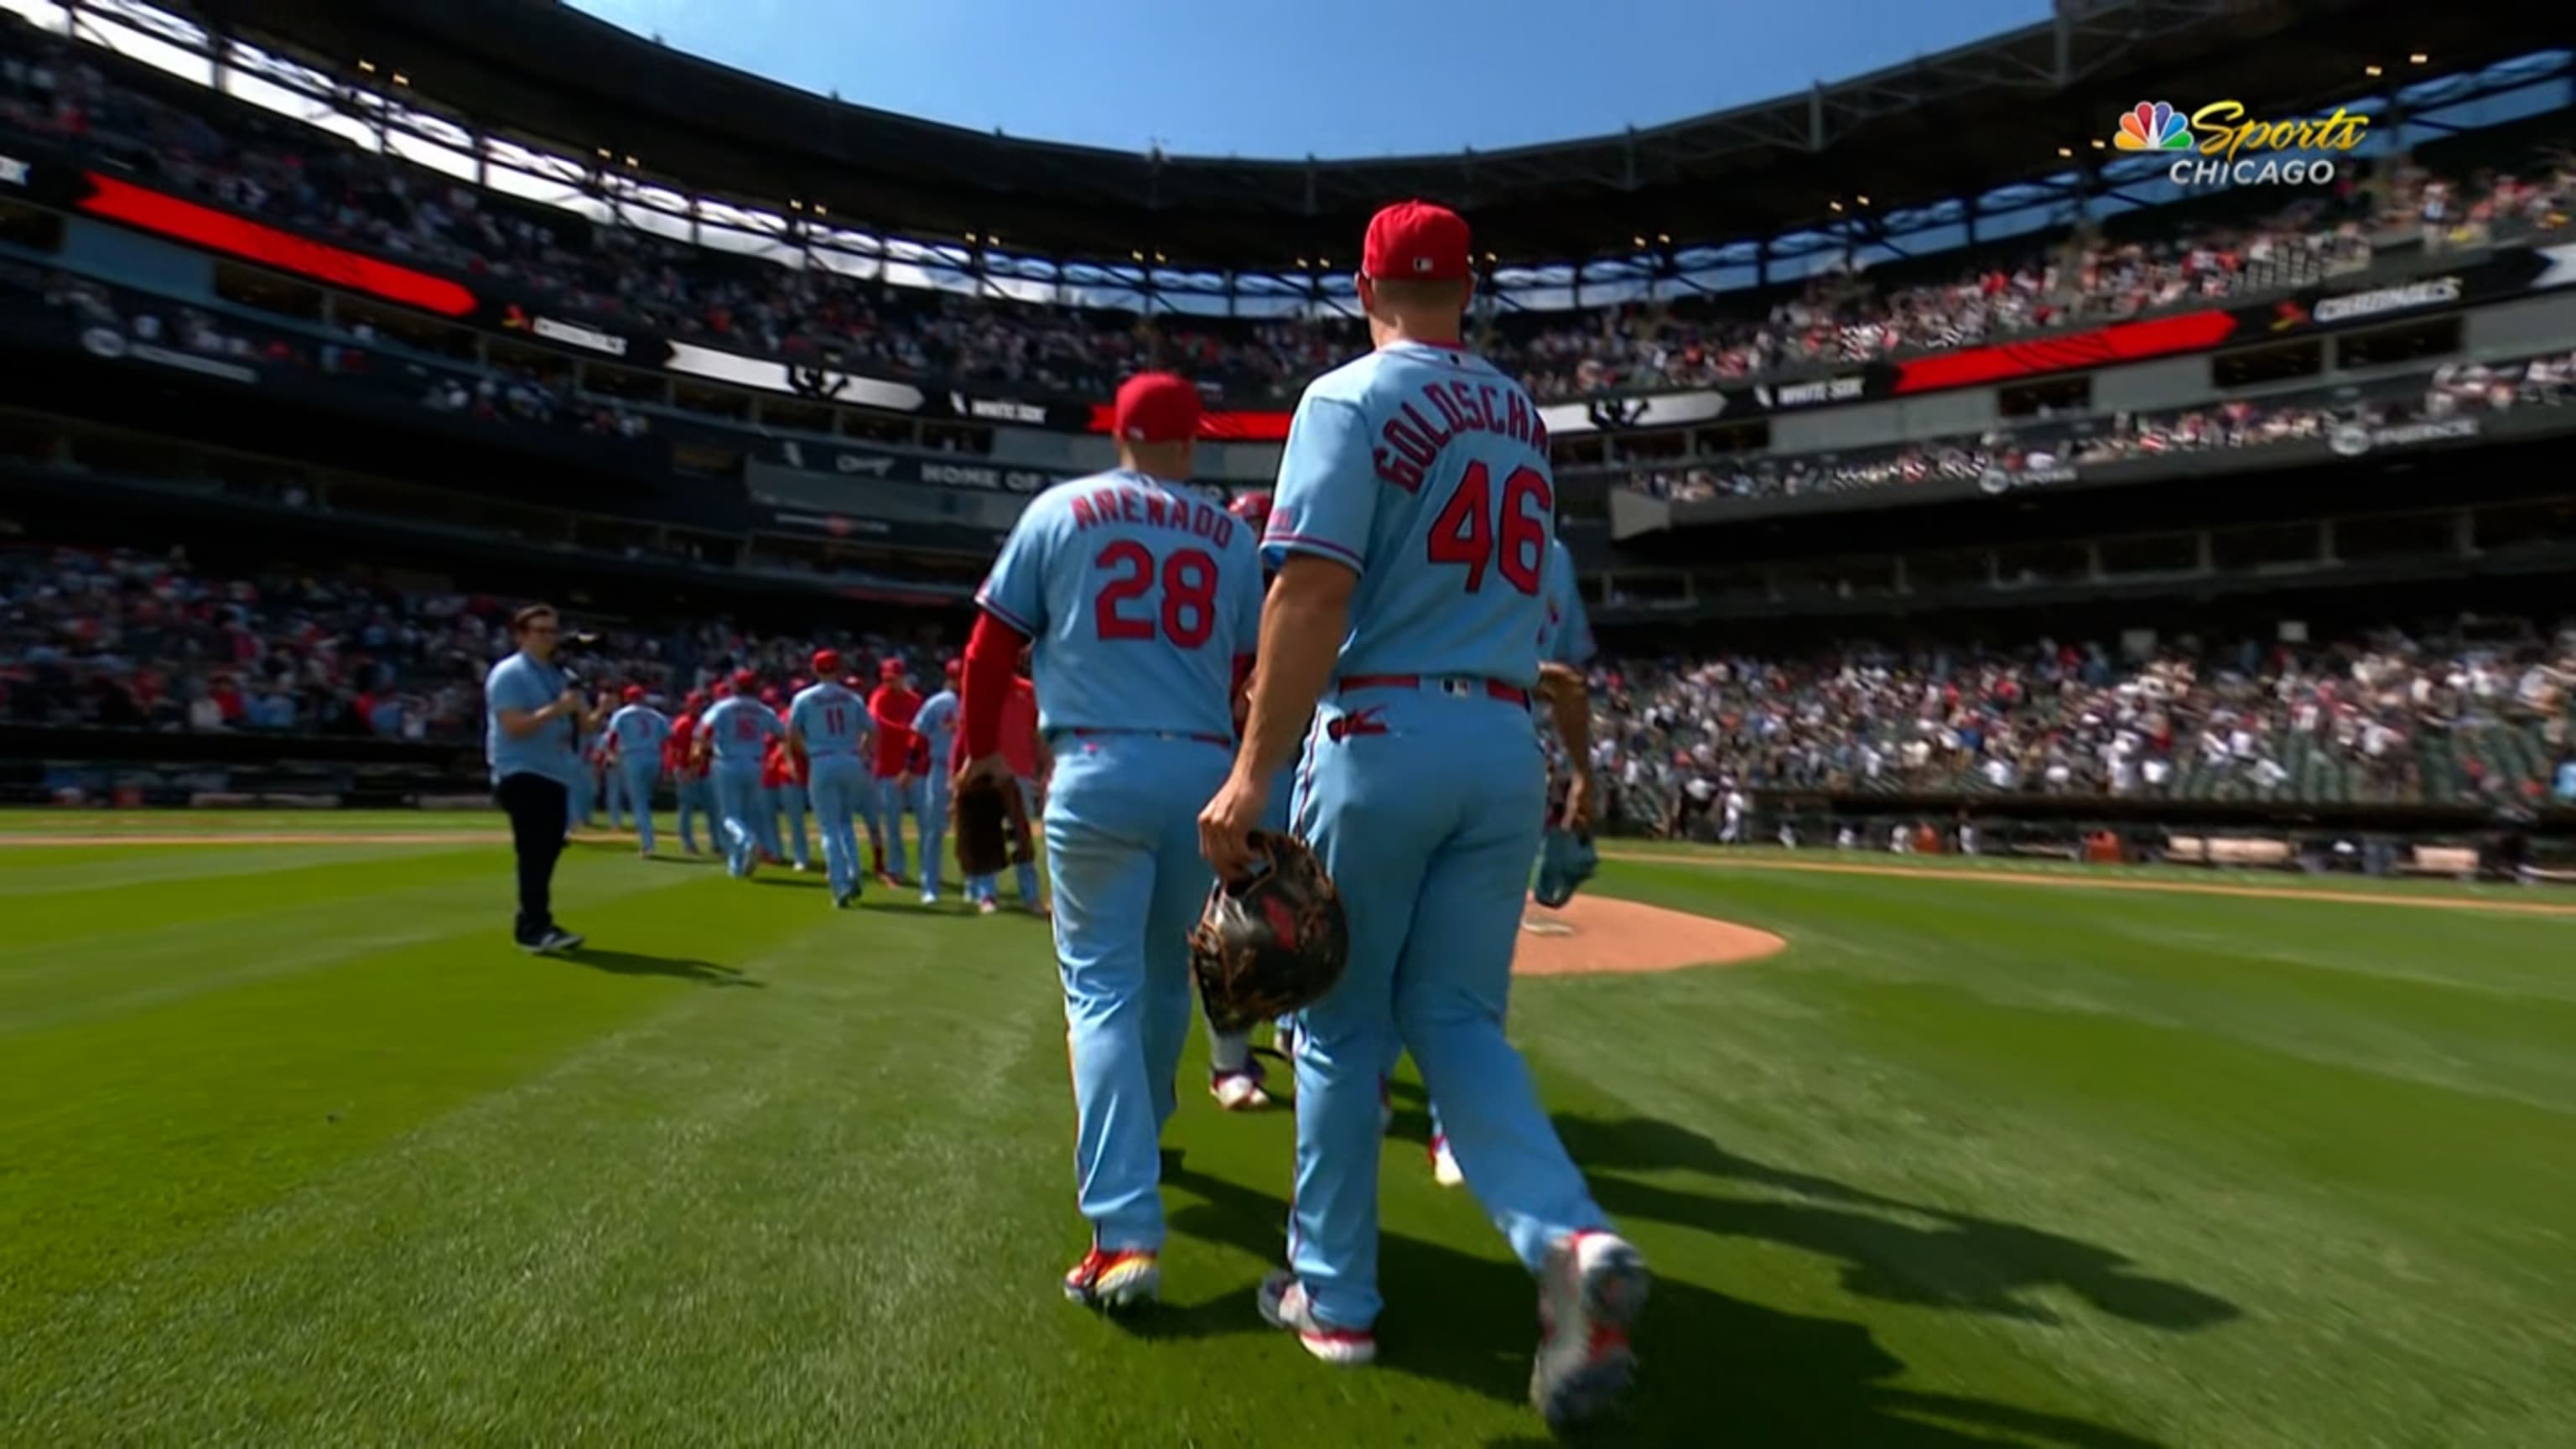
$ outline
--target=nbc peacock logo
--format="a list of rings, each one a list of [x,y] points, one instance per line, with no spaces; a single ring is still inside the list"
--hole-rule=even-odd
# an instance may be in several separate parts
[[[2194,147],[2188,120],[2165,101],[2142,102],[2120,117],[2113,145],[2124,152],[2187,151]]]

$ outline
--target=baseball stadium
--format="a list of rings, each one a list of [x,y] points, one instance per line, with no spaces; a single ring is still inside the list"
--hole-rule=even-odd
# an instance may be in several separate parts
[[[1671,122],[1484,149],[1278,160],[1014,135],[818,91],[551,0],[0,0],[0,1446],[1704,1446],[2337,1449],[2576,1446],[2576,35],[2552,8],[2350,0],[2054,0],[1953,46]]]

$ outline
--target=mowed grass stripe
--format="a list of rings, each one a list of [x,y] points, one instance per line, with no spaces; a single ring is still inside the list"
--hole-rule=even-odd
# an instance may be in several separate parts
[[[718,883],[695,873],[675,888],[642,874],[602,945],[624,940],[638,949],[597,953],[588,964],[530,959],[511,948],[489,909],[422,917],[442,934],[392,950],[322,951],[309,970],[237,983],[137,1011],[9,1037],[0,1094],[0,1325],[95,1276],[100,1266],[149,1257],[206,1226],[291,1189],[306,1174],[370,1148],[479,1093],[506,1085],[601,1032],[658,1007],[675,991],[733,974],[674,951],[730,954],[721,933],[705,929],[704,894]],[[256,933],[209,944],[209,961],[225,961],[261,943]],[[267,938],[271,950],[310,948],[310,937]],[[745,922],[745,941],[788,928]],[[371,902],[359,897],[345,908],[363,914]]]
[[[1848,1286],[1964,1306],[2073,1378],[2104,1381],[2086,1397],[2116,1403],[2125,1382],[2152,1389],[2151,1408],[2121,1422],[2184,1443],[2530,1443],[2560,1436],[2575,1341],[2550,1303],[2576,1285],[2576,1260],[2551,1204],[2576,1185],[2576,1137],[2564,1111],[2563,1077],[2499,1067],[2500,1091],[2425,1084],[2522,1036],[2527,1001],[2463,990],[2447,1016],[2372,997],[2382,974],[2442,964],[2483,985],[2547,959],[2560,928],[2520,917],[2395,917],[2286,902],[2125,902],[2110,910],[2036,891],[2021,922],[1980,909],[1995,893],[1958,893],[1931,882],[1845,881],[1658,871],[1637,879],[1638,893],[1788,930],[1793,949],[1758,969],[1523,989],[1515,1010],[1560,1061],[1570,1036],[1592,1075],[1684,1122],[1690,1081],[1725,1081],[1717,1139],[1734,1155],[1995,1222],[1997,1229],[1918,1240],[1882,1228]],[[2366,1067],[2318,1060],[2309,1025],[2270,996],[2285,973],[2258,955],[2266,940],[2357,963],[2358,1001],[2317,1008],[2366,1038],[2369,1008],[2383,1009],[2383,1059]],[[2177,925],[2242,934],[2251,957],[2234,970],[2200,971],[2160,933]],[[2166,1337],[2151,1318],[2177,1299],[2164,1283],[2229,1302],[2238,1317]],[[1653,1050],[1637,1022],[1700,1021],[1695,1073]],[[1917,1364],[1938,1362],[1956,1332],[1926,1342],[1880,1314],[1890,1342]],[[1696,1011],[1661,994],[1694,986],[1722,996],[1722,1008]],[[2260,1386],[2245,1377],[2240,1356],[2258,1350],[2267,1366]],[[2151,1332],[2105,1332],[2105,1316],[2139,1318]],[[2388,1437],[2390,1424],[2444,1425],[2439,1434]],[[2480,1385],[2467,1411],[2444,1385]],[[2446,944],[2434,921],[2478,930]]]
[[[261,847],[242,847],[213,863],[218,868],[182,876],[169,873],[166,860],[152,859],[138,881],[109,861],[81,868],[78,881],[61,881],[42,893],[17,893],[8,901],[9,930],[0,943],[0,972],[14,962],[47,957],[54,947],[70,943],[103,944],[102,938],[342,901],[469,876],[486,885],[500,902],[509,900],[511,861],[506,850],[468,847],[348,849],[319,860],[301,854],[275,859],[267,869],[256,869]]]

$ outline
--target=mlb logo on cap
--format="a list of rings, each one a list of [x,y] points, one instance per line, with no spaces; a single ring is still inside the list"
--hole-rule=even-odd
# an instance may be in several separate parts
[[[1464,219],[1450,209],[1431,202],[1410,199],[1381,209],[1371,220],[1364,239],[1362,272],[1371,278],[1440,281],[1466,279],[1470,272],[1470,231]]]

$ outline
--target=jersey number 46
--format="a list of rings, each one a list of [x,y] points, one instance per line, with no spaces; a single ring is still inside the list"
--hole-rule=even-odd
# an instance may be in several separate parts
[[[1552,489],[1544,472],[1525,465],[1508,474],[1500,489],[1498,522],[1489,469],[1484,462],[1471,463],[1430,528],[1427,557],[1434,563],[1464,566],[1467,570],[1465,586],[1469,592],[1480,592],[1489,569],[1520,594],[1534,595],[1540,590],[1548,545],[1547,521],[1553,509]]]

